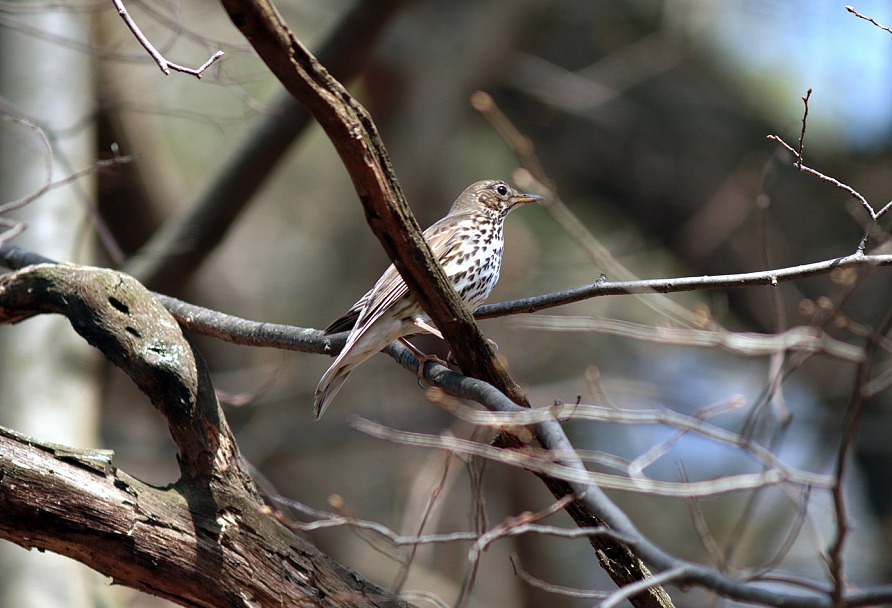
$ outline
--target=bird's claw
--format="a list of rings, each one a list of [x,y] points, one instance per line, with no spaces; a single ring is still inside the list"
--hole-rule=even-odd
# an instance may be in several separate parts
[[[423,388],[424,375],[425,365],[429,362],[436,363],[445,367],[448,367],[448,362],[436,356],[419,353],[418,360],[417,380],[420,387]]]

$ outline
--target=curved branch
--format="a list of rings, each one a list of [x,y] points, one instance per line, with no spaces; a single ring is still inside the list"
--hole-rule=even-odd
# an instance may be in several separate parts
[[[178,324],[155,298],[132,277],[111,270],[64,264],[40,264],[0,276],[0,323],[13,323],[41,313],[58,313],[68,317],[74,329],[89,343],[103,352],[108,359],[125,371],[167,420],[179,454],[180,469],[184,478],[207,479],[214,477],[230,480],[236,477],[250,479],[242,468],[231,432],[219,407],[201,357],[186,340]]]
[[[42,264],[0,276],[0,324],[17,322],[43,312],[66,315],[75,330],[132,378],[166,419],[178,451],[181,479],[166,489],[153,488],[110,466],[107,456],[47,444],[0,431],[0,536],[24,547],[46,549],[75,558],[120,583],[190,606],[212,607],[245,605],[400,606],[408,605],[331,560],[281,525],[264,504],[247,471],[216,398],[203,359],[185,338],[178,324],[153,296],[131,277],[111,270],[68,265]]]

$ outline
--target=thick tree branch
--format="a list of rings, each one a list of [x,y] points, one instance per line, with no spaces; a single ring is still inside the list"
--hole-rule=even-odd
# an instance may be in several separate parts
[[[404,606],[408,605],[335,563],[281,525],[265,507],[245,467],[214,394],[204,362],[183,335],[179,325],[148,291],[128,275],[109,270],[68,265],[42,264],[0,276],[0,324],[17,322],[43,312],[67,315],[74,329],[128,374],[164,416],[178,450],[181,479],[164,490],[148,486],[109,465],[108,457],[50,445],[0,431],[0,537],[21,545],[54,551],[78,560],[121,583],[192,607],[305,605],[324,606]]]
[[[40,313],[58,313],[68,317],[74,329],[89,343],[102,351],[107,358],[125,371],[167,420],[179,453],[180,468],[184,478],[205,479],[215,477],[228,481],[238,478],[250,479],[242,469],[233,438],[214,394],[200,356],[185,339],[179,326],[164,308],[137,281],[125,274],[104,269],[62,264],[45,264],[29,267],[0,277],[0,323],[13,323]]]
[[[305,105],[326,132],[345,165],[364,208],[370,226],[415,296],[449,343],[460,365],[466,373],[489,382],[519,402],[523,401],[522,391],[509,376],[430,252],[421,235],[421,231],[406,201],[374,123],[368,113],[293,35],[273,5],[265,0],[222,0],[222,4],[234,23],[289,92]]]
[[[232,20],[287,89],[306,106],[325,131],[342,159],[365,210],[368,223],[414,295],[448,342],[463,372],[492,385],[520,405],[530,407],[523,392],[510,376],[430,252],[419,227],[404,197],[374,123],[368,113],[292,34],[272,4],[263,0],[221,0]],[[611,538],[596,536],[590,538],[601,564],[620,586],[642,580],[649,576],[647,568],[629,552],[628,548]],[[658,586],[636,596],[632,601],[636,606],[658,607],[672,605],[667,594]],[[581,527],[594,527],[604,523],[578,499],[567,510]],[[575,492],[565,481],[542,477],[550,491],[559,499]],[[525,444],[515,436],[502,432],[494,442],[501,447],[521,448]],[[539,445],[538,439],[532,436],[528,441],[533,445]]]
[[[408,605],[343,568],[279,524],[252,496],[227,489],[179,484],[163,489],[151,487],[114,468],[82,456],[78,450],[45,445],[0,431],[0,538],[31,548],[52,551],[75,559],[119,583],[172,601],[184,606],[209,608],[255,606],[404,607]]]
[[[784,591],[766,589],[756,581],[742,581],[711,568],[685,561],[667,553],[647,539],[616,505],[596,486],[574,483],[568,484],[578,497],[569,507],[583,511],[572,513],[577,523],[595,512],[642,558],[662,572],[672,570],[677,585],[696,585],[713,590],[726,597],[773,606],[818,607],[831,606],[831,600],[825,595],[800,595]],[[345,336],[325,336],[317,330],[254,322],[199,307],[166,296],[156,296],[189,331],[218,337],[239,344],[276,347],[306,352],[336,354],[343,345]],[[428,364],[423,371],[425,380],[452,395],[476,401],[494,412],[526,412],[488,383],[456,373],[436,364]],[[535,432],[545,447],[563,456],[554,463],[582,472],[584,468],[557,420],[550,420],[535,424]],[[879,586],[859,592],[854,592],[842,598],[843,606],[863,606],[892,600],[892,587]],[[8,266],[48,261],[42,257],[10,245],[0,246],[0,259]],[[404,367],[416,374],[419,361],[408,350],[395,342],[385,350]],[[55,448],[58,459],[76,457],[90,468],[102,467],[92,458],[83,458],[73,451]],[[627,562],[621,554],[615,561],[615,567]],[[593,522],[593,529],[604,524]]]

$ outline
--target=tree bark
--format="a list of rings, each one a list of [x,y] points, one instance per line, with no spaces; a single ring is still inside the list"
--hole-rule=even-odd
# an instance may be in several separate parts
[[[0,436],[0,537],[25,547],[49,550],[74,558],[120,583],[189,606],[408,606],[405,602],[331,560],[281,524],[262,500],[245,467],[216,398],[201,356],[186,339],[176,322],[148,291],[132,278],[116,271],[70,265],[36,265],[0,277],[0,323],[14,323],[41,313],[65,314],[76,331],[128,374],[166,419],[178,451],[181,478],[167,488],[154,488],[111,466],[108,452],[91,453],[40,442],[5,430]]]

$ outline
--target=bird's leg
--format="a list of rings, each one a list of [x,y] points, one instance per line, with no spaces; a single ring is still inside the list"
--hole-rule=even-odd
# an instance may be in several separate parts
[[[420,385],[423,379],[424,371],[424,367],[427,362],[434,362],[444,366],[444,367],[448,367],[448,363],[436,356],[431,355],[427,355],[421,351],[405,338],[399,338],[398,341],[408,348],[418,360],[419,362],[417,373],[419,384]]]
[[[416,319],[413,323],[418,327],[433,334],[441,339],[444,339],[442,335],[438,329],[422,320]],[[494,351],[498,352],[499,348],[497,343],[491,339],[487,339],[487,341],[493,349]],[[457,365],[451,349],[447,355],[447,361]],[[427,360],[433,360],[445,366],[444,362],[438,358],[434,357],[428,357],[425,355],[421,355],[427,358]],[[415,350],[413,346],[408,346],[414,353]],[[403,343],[409,345],[406,341]]]
[[[436,336],[445,341],[440,331],[435,327],[421,319],[415,319],[413,322],[416,326]],[[442,365],[446,366],[447,363],[436,357],[431,357],[421,353],[406,341],[402,339],[400,341],[416,354],[416,357],[421,356],[427,361],[434,361]],[[486,339],[494,351],[498,352],[499,348],[497,343],[490,339]],[[457,365],[451,349],[447,355],[447,361]],[[423,371],[423,364],[419,368],[419,380]]]
[[[440,331],[435,327],[424,320],[423,319],[415,318],[412,323],[419,328],[434,335],[444,341],[444,339]]]

